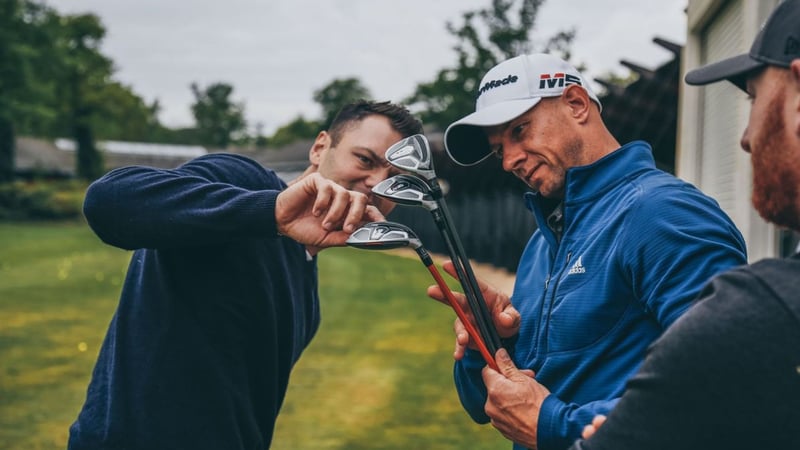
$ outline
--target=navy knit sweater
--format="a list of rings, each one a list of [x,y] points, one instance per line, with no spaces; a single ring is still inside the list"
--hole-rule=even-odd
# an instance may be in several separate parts
[[[113,317],[99,355],[82,411],[70,430],[69,449],[260,449],[269,447],[276,418],[285,394],[291,368],[316,332],[319,322],[316,259],[308,260],[304,246],[277,234],[274,211],[276,196],[287,185],[274,174],[248,158],[227,154],[213,154],[196,159],[172,171],[137,166],[114,170],[90,186],[83,209],[90,226],[105,243],[134,251],[117,310]]]

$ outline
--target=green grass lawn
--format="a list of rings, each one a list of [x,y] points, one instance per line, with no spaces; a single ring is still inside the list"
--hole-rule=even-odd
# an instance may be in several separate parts
[[[344,248],[327,250],[320,255],[320,293],[322,304],[322,325],[316,337],[295,368],[273,441],[272,449],[485,449],[510,448],[510,443],[489,426],[475,425],[461,408],[452,382],[453,311],[425,297],[424,290],[433,281],[420,261],[382,253]],[[82,404],[91,371],[109,321],[115,309],[130,253],[103,245],[82,222],[68,223],[26,224],[0,223],[0,432],[0,449],[64,449],[69,427]]]

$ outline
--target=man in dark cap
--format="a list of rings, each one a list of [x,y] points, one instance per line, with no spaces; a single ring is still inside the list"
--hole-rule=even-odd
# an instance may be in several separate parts
[[[800,253],[785,259],[768,259],[730,271],[713,279],[702,292],[696,305],[672,326],[652,347],[640,371],[631,379],[623,396],[607,418],[597,417],[584,433],[588,440],[576,442],[572,450],[681,449],[800,449],[800,262]],[[749,53],[712,64],[687,73],[686,82],[693,85],[703,85],[722,80],[728,80],[747,93],[751,101],[750,118],[741,140],[742,149],[751,154],[753,169],[753,205],[763,218],[777,225],[800,232],[800,0],[788,0],[778,6],[756,38]]]

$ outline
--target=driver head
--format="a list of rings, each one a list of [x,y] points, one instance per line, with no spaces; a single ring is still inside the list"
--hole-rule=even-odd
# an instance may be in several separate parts
[[[398,248],[403,247],[410,247],[416,250],[422,246],[421,242],[414,232],[408,227],[398,223],[386,221],[368,223],[353,232],[346,242],[347,245],[362,249],[381,250]]]
[[[423,181],[417,177],[409,174],[400,174],[389,178],[379,183],[372,188],[372,192],[381,197],[386,198],[399,204],[415,206],[422,206],[430,211],[435,210],[438,206],[432,194],[430,187]]]
[[[429,181],[436,178],[433,163],[432,155],[427,138],[421,134],[416,134],[405,138],[395,143],[386,151],[385,156],[386,160],[394,166],[400,169],[420,175],[424,178]]]

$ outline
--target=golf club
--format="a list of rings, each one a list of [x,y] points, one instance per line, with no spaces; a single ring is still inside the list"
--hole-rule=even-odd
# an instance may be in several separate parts
[[[444,294],[449,304],[463,324],[488,365],[494,369],[499,371],[498,367],[478,330],[473,326],[467,314],[456,299],[439,272],[436,268],[430,255],[422,245],[421,241],[410,228],[398,223],[385,221],[368,223],[353,232],[346,242],[349,245],[360,249],[379,250],[407,247],[414,249],[435,280],[437,284]]]
[[[429,143],[426,137],[422,134],[416,134],[403,139],[390,146],[385,155],[388,162],[398,168],[421,176],[430,188],[432,198],[438,205],[443,217],[444,229],[440,228],[441,233],[448,233],[455,250],[451,255],[455,267],[462,266],[461,272],[465,275],[467,284],[478,300],[478,309],[474,311],[476,315],[480,315],[489,326],[487,338],[497,349],[503,345],[492,324],[491,317],[479,288],[471,265],[462,244],[446,203],[442,190],[436,175]],[[463,286],[465,281],[459,276]],[[466,293],[468,288],[464,287]]]
[[[408,174],[400,174],[389,178],[377,184],[372,190],[375,194],[403,205],[421,206],[431,212],[435,223],[441,234],[454,265],[459,280],[466,296],[476,324],[492,355],[500,348],[500,340],[496,330],[493,325],[485,302],[477,286],[477,280],[473,285],[469,282],[463,266],[459,261],[451,236],[447,229],[447,223],[440,207],[440,203],[433,199],[429,186],[418,177]]]

